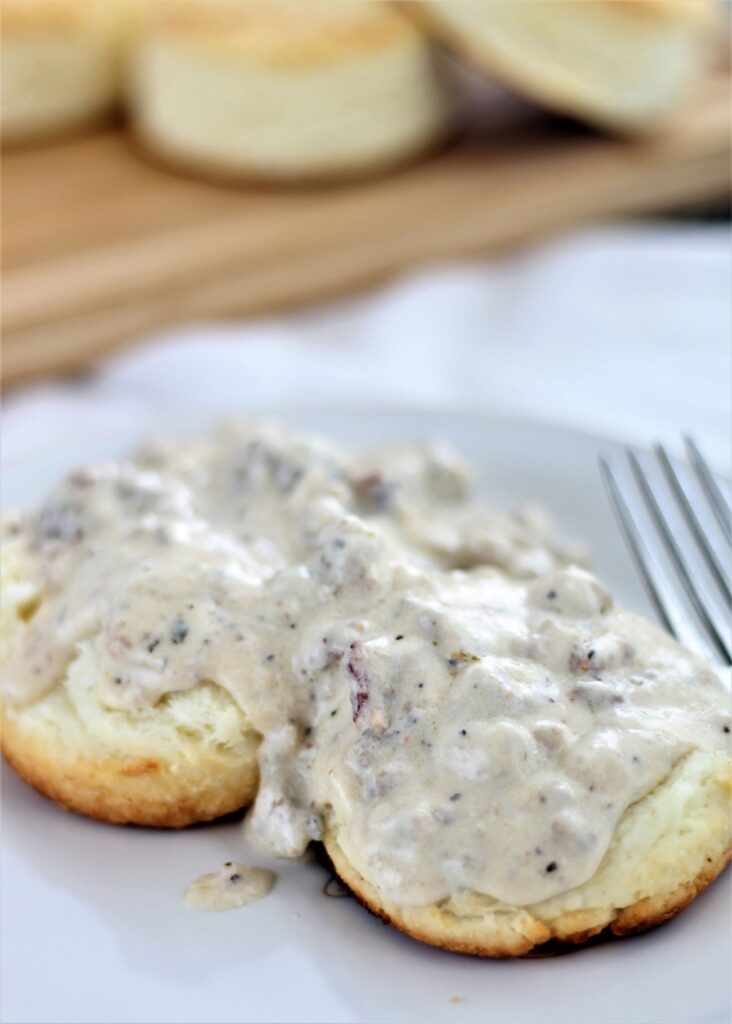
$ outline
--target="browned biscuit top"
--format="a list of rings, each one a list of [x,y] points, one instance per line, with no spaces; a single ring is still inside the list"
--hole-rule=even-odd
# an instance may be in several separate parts
[[[0,9],[0,23],[3,36],[10,34],[33,34],[44,31],[59,32],[78,28],[97,16],[98,12],[102,9],[96,0],[3,0]]]
[[[296,0],[218,0],[214,3],[202,0],[165,0],[148,11],[150,21],[157,31],[202,48],[214,48],[221,53],[263,63],[304,68],[321,63],[362,57],[392,46],[420,42],[419,35],[411,23],[388,5],[364,0],[341,0],[337,3],[317,0],[304,6]]]

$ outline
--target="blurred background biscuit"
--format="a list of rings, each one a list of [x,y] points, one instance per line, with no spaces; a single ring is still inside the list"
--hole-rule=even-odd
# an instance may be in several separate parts
[[[58,134],[98,121],[114,107],[120,93],[121,75],[121,45],[127,5],[124,0],[2,0],[1,86],[2,137],[4,142],[27,142]]]
[[[524,0],[514,3],[497,0],[436,0],[418,5],[419,18],[459,56],[468,59],[475,67],[539,104],[604,127],[625,130],[648,129],[674,112],[689,93],[708,57],[710,31],[715,22],[713,5],[705,0],[596,0],[578,3],[573,0]]]
[[[389,5],[358,0],[304,5],[294,0],[165,0],[148,8],[135,52],[130,87],[131,116],[137,133],[151,151],[179,165],[224,177],[293,180],[346,177],[384,169],[408,159],[442,138],[450,125],[451,99],[430,43],[410,21]]]

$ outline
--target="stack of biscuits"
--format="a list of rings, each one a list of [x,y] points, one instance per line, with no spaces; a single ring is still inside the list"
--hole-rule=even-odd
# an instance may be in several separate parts
[[[625,132],[650,131],[666,120],[692,92],[705,61],[714,12],[711,0],[601,0],[582,4],[569,0],[443,0],[388,3],[377,0],[121,0],[2,0],[2,136],[4,143],[34,142],[100,122],[115,111],[123,111],[146,152],[177,167],[232,180],[311,181],[344,179],[388,169],[417,156],[455,133],[460,105],[452,61],[459,60],[533,102],[598,127]]]

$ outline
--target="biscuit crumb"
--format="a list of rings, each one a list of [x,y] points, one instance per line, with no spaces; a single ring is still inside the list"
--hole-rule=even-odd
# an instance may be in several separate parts
[[[464,997],[456,995],[452,996],[451,1001],[454,1004],[459,1004],[463,1002],[464,1001]]]

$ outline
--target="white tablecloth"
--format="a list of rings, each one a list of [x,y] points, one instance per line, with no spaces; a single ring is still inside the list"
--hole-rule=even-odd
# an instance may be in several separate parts
[[[72,424],[84,432],[133,415],[142,424],[170,406],[246,415],[290,407],[405,406],[456,408],[537,418],[637,442],[661,439],[673,445],[682,430],[693,434],[717,466],[729,467],[732,363],[731,252],[728,231],[719,227],[637,225],[582,234],[506,260],[438,268],[411,276],[377,292],[346,301],[244,325],[195,325],[167,332],[106,361],[86,380],[69,383],[43,383],[13,394],[4,405],[2,459],[32,458],[35,446]]]

